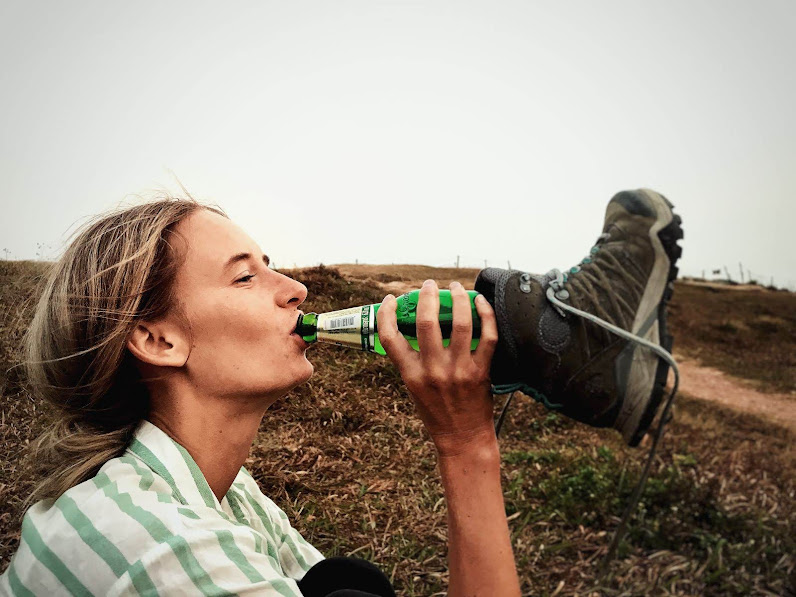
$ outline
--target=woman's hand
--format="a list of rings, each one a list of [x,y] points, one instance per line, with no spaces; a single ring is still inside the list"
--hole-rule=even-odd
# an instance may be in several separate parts
[[[426,280],[420,292],[416,322],[419,352],[414,350],[398,330],[396,319],[396,299],[391,295],[386,296],[377,314],[379,338],[389,358],[398,368],[416,404],[419,415],[436,446],[440,456],[451,456],[482,442],[495,443],[492,400],[489,377],[490,366],[498,338],[496,321],[493,309],[482,295],[476,297],[475,304],[481,323],[480,341],[476,350],[471,353],[472,319],[468,294],[460,283],[454,281],[450,286],[453,303],[453,323],[450,344],[444,348],[439,323],[439,290],[434,280]]]
[[[396,365],[413,397],[419,413],[437,448],[443,488],[448,506],[448,555],[450,570],[449,597],[472,596],[519,597],[520,591],[500,482],[500,457],[493,424],[493,409],[489,378],[490,365],[498,337],[494,312],[483,296],[478,296],[475,303],[481,322],[481,339],[475,352],[471,353],[472,319],[468,296],[461,284],[454,282],[450,286],[453,299],[453,329],[449,347],[443,347],[438,317],[439,299],[437,284],[429,279],[421,289],[417,312],[417,330],[420,353],[414,351],[396,328],[396,300],[390,294],[382,303],[377,315],[380,340],[387,354]]]

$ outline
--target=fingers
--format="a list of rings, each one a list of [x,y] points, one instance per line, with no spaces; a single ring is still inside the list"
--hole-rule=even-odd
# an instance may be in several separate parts
[[[481,323],[480,340],[476,350],[473,354],[473,361],[481,368],[489,371],[497,343],[498,339],[498,332],[495,314],[493,309],[489,303],[483,295],[478,295],[475,300],[475,304]]]
[[[423,362],[428,363],[441,360],[442,354],[442,336],[439,324],[439,290],[434,280],[426,280],[421,288],[417,308],[416,325],[418,344]]]
[[[400,370],[404,369],[409,360],[416,357],[414,351],[398,329],[396,315],[397,302],[393,294],[388,294],[383,300],[377,312],[377,327],[380,341],[388,357]]]
[[[452,302],[452,312],[453,320],[449,348],[453,353],[455,358],[461,357],[465,356],[469,358],[473,326],[469,295],[459,282],[451,282],[450,287]]]

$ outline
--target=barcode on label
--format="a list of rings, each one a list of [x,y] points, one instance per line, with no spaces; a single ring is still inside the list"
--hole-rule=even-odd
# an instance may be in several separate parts
[[[351,315],[337,318],[329,320],[327,324],[327,329],[332,330],[344,328],[354,328],[357,319],[357,315]]]

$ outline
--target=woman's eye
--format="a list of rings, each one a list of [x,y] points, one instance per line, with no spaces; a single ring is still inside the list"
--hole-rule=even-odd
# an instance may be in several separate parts
[[[251,274],[242,277],[235,281],[238,282],[247,282],[254,278],[257,274]]]

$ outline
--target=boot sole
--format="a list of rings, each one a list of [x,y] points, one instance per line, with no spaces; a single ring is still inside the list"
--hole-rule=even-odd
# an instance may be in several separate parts
[[[670,353],[673,345],[673,336],[668,333],[666,311],[667,305],[673,296],[674,282],[677,277],[678,271],[676,264],[682,253],[682,249],[676,242],[684,237],[681,218],[672,211],[672,220],[657,232],[657,237],[669,262],[669,267],[666,283],[658,305],[658,332],[660,345]],[[658,358],[652,391],[637,424],[622,430],[629,446],[637,446],[649,428],[653,421],[661,402],[667,382],[669,369],[668,363],[662,359]],[[674,206],[665,197],[656,193],[644,192],[649,196],[655,195],[664,201],[670,211]]]

